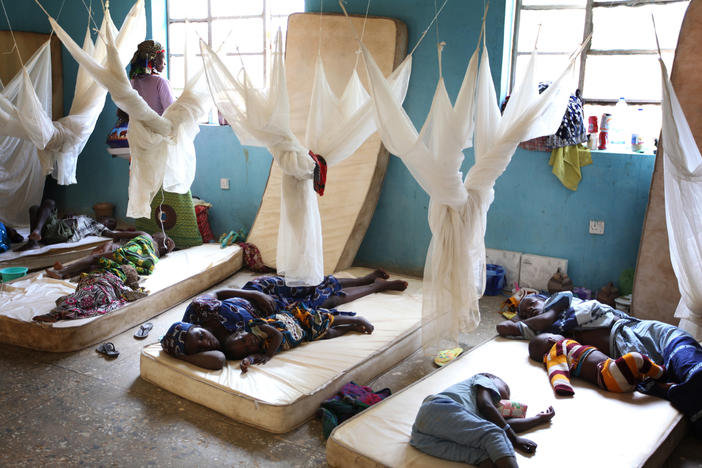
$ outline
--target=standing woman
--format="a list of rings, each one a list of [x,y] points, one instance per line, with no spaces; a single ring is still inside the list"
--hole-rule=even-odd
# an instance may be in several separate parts
[[[130,70],[129,75],[132,87],[137,91],[151,108],[161,116],[166,108],[171,105],[174,101],[170,85],[167,79],[161,76],[166,64],[165,53],[165,49],[158,42],[151,40],[147,40],[140,43],[130,62]]]

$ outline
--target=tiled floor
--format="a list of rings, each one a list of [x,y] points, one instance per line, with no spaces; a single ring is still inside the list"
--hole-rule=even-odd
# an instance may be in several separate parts
[[[110,339],[121,353],[116,360],[105,360],[91,348],[71,353],[43,353],[0,344],[0,466],[57,467],[84,465],[95,466],[206,466],[215,465],[257,467],[325,466],[325,449],[319,421],[313,420],[288,434],[274,435],[239,424],[215,412],[177,397],[139,378],[139,352],[144,343],[133,338],[134,328]],[[422,352],[418,352],[373,382],[375,388],[389,387],[397,391],[433,370],[433,366]],[[482,322],[478,330],[461,340],[466,349],[494,336],[494,326],[501,318],[494,312],[503,298],[487,297],[481,301]],[[666,467],[702,467],[702,444],[688,436],[669,459]],[[152,320],[154,328],[146,342],[151,342],[164,333],[170,323],[182,316],[183,305]]]

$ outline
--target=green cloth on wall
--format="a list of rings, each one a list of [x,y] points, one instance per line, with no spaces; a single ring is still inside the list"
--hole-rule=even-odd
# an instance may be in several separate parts
[[[551,154],[549,165],[553,166],[552,172],[561,182],[565,187],[573,191],[577,190],[580,181],[582,177],[581,171],[581,167],[592,164],[592,160],[590,150],[579,144],[554,149]]]
[[[138,230],[152,233],[161,231],[161,225],[157,220],[160,214],[165,232],[175,243],[176,247],[181,249],[203,244],[202,238],[198,228],[196,216],[190,190],[185,194],[166,192],[161,189],[151,202],[151,218],[138,218],[135,223]]]

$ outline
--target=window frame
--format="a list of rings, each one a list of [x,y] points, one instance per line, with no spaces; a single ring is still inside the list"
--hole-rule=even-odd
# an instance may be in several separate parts
[[[585,10],[585,16],[582,40],[586,39],[593,31],[593,8],[633,7],[649,5],[661,5],[685,2],[690,0],[640,0],[604,1],[586,0],[585,6],[571,5],[523,5],[523,0],[516,0],[513,28],[511,62],[509,81],[509,88],[511,93],[515,83],[517,57],[530,54],[531,52],[519,52],[519,33],[521,13],[523,10],[540,11],[565,10]],[[614,106],[619,99],[611,99],[592,97],[588,97],[584,84],[588,56],[653,55],[658,55],[658,49],[613,49],[609,50],[597,49],[592,49],[590,40],[585,46],[580,58],[580,65],[577,89],[581,89],[583,105]],[[634,106],[653,105],[662,105],[661,100],[626,99],[627,103]],[[572,51],[562,52],[539,52],[539,55],[569,55]],[[661,52],[674,52],[675,49],[661,49]]]
[[[212,24],[213,20],[261,19],[263,24],[262,31],[263,52],[229,52],[220,54],[227,57],[252,57],[261,56],[263,64],[263,79],[266,84],[268,80],[268,75],[274,53],[272,49],[275,34],[270,29],[277,18],[286,18],[293,13],[285,14],[271,14],[271,0],[261,0],[263,4],[261,14],[239,15],[212,15],[212,5],[211,0],[205,0],[207,3],[207,16],[204,18],[197,18],[193,19],[185,18],[172,18],[171,13],[171,0],[166,0],[166,7],[167,54],[168,75],[169,79],[172,79],[170,64],[171,64],[171,57],[181,58],[185,56],[185,52],[173,54],[171,45],[170,28],[171,24],[184,24],[187,22],[191,24],[207,24],[207,41],[209,46],[214,47],[220,46],[217,44],[212,44]],[[209,122],[217,122],[211,114]],[[198,50],[195,57],[201,57],[201,53]],[[282,47],[285,48],[285,40]]]

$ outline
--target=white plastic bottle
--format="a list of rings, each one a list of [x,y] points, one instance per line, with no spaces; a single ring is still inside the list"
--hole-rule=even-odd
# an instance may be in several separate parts
[[[628,105],[624,97],[620,97],[614,109],[612,119],[612,123],[610,131],[610,144],[613,151],[629,151],[628,145],[631,135],[628,109]]]

